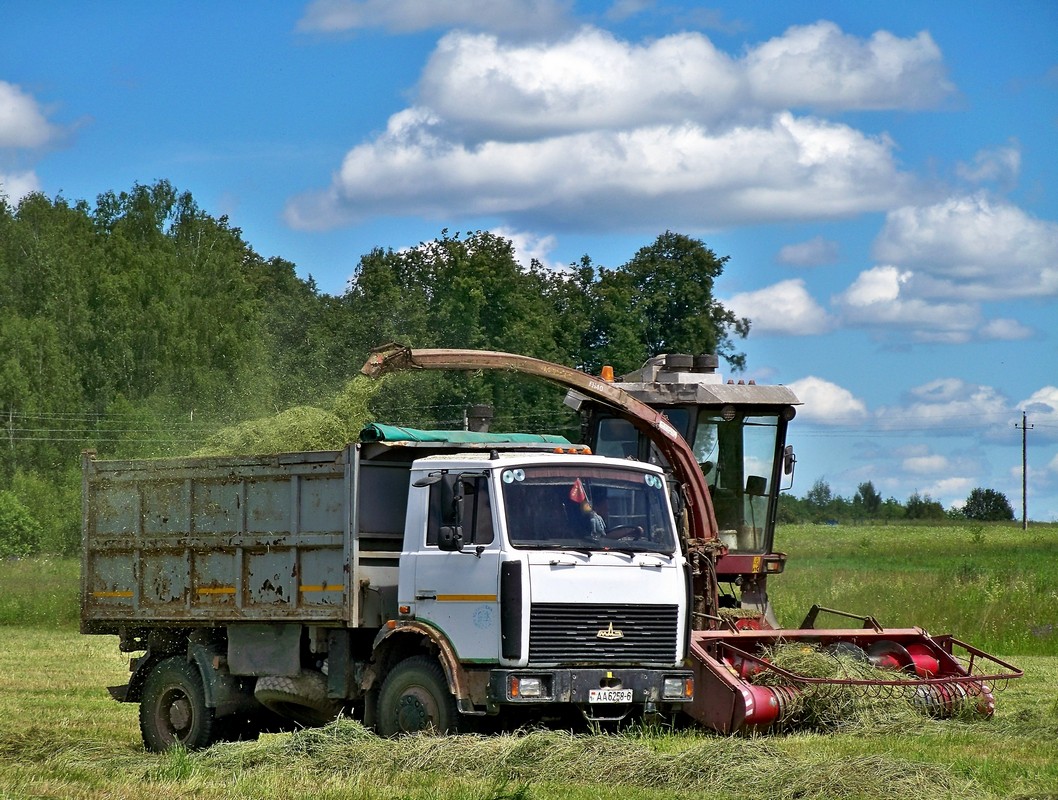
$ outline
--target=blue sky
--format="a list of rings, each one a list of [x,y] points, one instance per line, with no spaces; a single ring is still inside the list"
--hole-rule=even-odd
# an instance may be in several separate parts
[[[666,229],[698,237],[730,260],[716,290],[724,304],[753,320],[745,377],[793,386],[804,400],[791,437],[799,456],[797,495],[821,478],[846,497],[864,480],[902,502],[914,491],[956,506],[977,486],[1003,490],[1021,515],[1021,413],[1028,413],[1029,517],[1058,521],[1058,6],[1052,2],[739,2],[507,0],[316,0],[312,2],[13,2],[0,11],[0,188],[13,202],[31,190],[76,201],[166,178],[214,215],[226,214],[258,253],[287,258],[328,293],[341,294],[361,255],[376,246],[403,248],[449,231],[489,229],[512,237],[520,254],[560,269],[587,253],[598,264],[616,268]]]

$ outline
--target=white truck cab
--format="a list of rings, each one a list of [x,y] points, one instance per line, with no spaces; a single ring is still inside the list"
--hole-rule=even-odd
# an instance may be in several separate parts
[[[492,453],[431,455],[412,463],[404,544],[400,557],[398,607],[402,618],[430,626],[446,640],[463,669],[488,681],[488,708],[493,712],[506,704],[573,703],[591,720],[622,719],[634,708],[650,713],[667,711],[692,698],[691,673],[684,668],[687,636],[687,578],[664,473],[652,464],[565,453]]]

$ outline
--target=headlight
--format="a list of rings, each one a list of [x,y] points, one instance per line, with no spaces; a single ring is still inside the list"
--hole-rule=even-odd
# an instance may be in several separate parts
[[[663,699],[674,700],[684,700],[693,698],[693,678],[690,676],[673,676],[664,678],[662,695]]]
[[[508,686],[508,692],[510,699],[529,698],[546,698],[550,696],[550,683],[545,676],[510,676]]]

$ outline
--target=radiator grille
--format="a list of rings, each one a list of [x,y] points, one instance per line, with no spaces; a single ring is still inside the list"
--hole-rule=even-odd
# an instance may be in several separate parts
[[[537,663],[594,662],[654,662],[672,664],[676,659],[678,606],[672,605],[532,604],[531,609],[529,643],[529,661]],[[622,636],[599,637],[599,631],[610,631],[611,627]]]

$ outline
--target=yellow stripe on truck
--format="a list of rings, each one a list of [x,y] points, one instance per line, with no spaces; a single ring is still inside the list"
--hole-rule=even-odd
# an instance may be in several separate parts
[[[495,602],[498,597],[494,594],[438,594],[435,599],[439,602]]]

